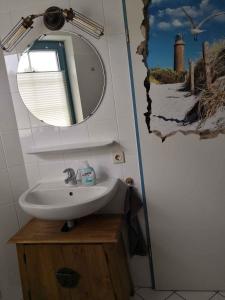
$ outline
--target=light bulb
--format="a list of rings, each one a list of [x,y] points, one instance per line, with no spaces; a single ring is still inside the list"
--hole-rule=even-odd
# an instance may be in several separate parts
[[[22,18],[7,35],[2,40],[0,43],[1,48],[6,51],[10,51],[14,49],[16,46],[26,35],[32,28],[33,20],[36,17],[32,15],[25,18]]]
[[[77,12],[72,9],[68,10],[66,8],[63,12],[64,15],[67,22],[70,22],[73,26],[78,27],[78,28],[99,39],[104,33],[104,29],[101,25],[89,18]]]

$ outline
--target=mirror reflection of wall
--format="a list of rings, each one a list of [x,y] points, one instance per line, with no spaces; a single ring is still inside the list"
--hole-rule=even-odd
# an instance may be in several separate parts
[[[22,99],[29,110],[34,116],[48,124],[58,126],[70,126],[82,122],[95,112],[101,101],[104,93],[105,85],[105,74],[103,64],[99,55],[93,46],[83,38],[79,36],[63,32],[60,33],[45,35],[33,43],[31,47],[22,54],[18,68],[17,76],[18,86]]]

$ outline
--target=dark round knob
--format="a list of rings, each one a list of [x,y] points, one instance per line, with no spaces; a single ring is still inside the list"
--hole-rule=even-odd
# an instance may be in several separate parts
[[[68,268],[60,268],[56,273],[56,277],[60,285],[65,288],[74,288],[79,284],[80,278],[80,274],[73,270]]]

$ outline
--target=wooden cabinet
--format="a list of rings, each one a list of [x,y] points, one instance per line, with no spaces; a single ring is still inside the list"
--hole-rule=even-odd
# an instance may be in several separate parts
[[[132,294],[133,290],[123,243],[121,236],[122,217],[118,215],[106,215],[104,216],[93,216],[82,219],[72,231],[65,233],[60,232],[64,222],[44,221],[34,219],[30,222],[9,241],[16,244],[23,290],[24,300],[114,300],[128,300]]]

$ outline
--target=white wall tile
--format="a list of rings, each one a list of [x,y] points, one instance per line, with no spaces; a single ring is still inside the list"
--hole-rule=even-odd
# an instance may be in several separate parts
[[[36,0],[34,3],[30,3],[25,0],[20,0],[20,5],[18,6],[14,5],[11,9],[10,11],[13,24],[15,25],[22,17],[25,17],[32,14],[35,14],[43,12],[44,9],[38,5],[35,4]],[[44,22],[40,19],[42,18],[37,18],[34,22],[35,26],[32,27],[34,27],[30,33],[28,33],[28,37],[29,35],[33,38],[35,38],[34,31],[35,33],[35,27],[38,28],[40,27],[39,23],[43,23]],[[43,8],[45,7],[43,3]]]
[[[133,280],[136,286],[148,286],[151,284],[150,279],[150,275],[148,258],[147,257],[135,256],[129,260],[130,269]]]
[[[4,168],[6,168],[6,161],[4,151],[3,145],[1,137],[0,138],[0,170]]]
[[[109,53],[112,72],[112,77],[113,87],[115,98],[116,111],[118,117],[122,117],[127,116],[131,120],[133,119],[132,110],[132,99],[130,79],[127,52],[126,37],[123,35],[113,35],[108,38],[109,46]],[[124,65],[123,69],[120,65]]]
[[[24,164],[22,152],[20,144],[19,136],[17,131],[10,131],[10,132],[2,134],[2,138],[5,155],[8,168],[9,167]]]
[[[10,131],[10,132],[3,134],[2,133],[2,138],[5,155],[8,167],[12,167],[18,165],[24,164],[20,142],[19,138],[18,133],[17,131]]]
[[[26,163],[25,166],[27,178],[29,186],[30,187],[31,187],[37,183],[41,179],[40,176],[39,166],[37,162],[35,163]]]
[[[20,206],[19,203],[16,203],[14,204],[16,211],[19,223],[19,227],[22,228],[25,224],[29,223],[28,222],[32,217],[24,212]]]
[[[61,127],[60,130],[60,138],[62,143],[65,144],[74,144],[84,142],[88,142],[89,140],[89,136],[87,124],[88,123],[84,122],[80,124],[75,126],[67,127]]]
[[[129,177],[133,178],[134,182],[134,184],[138,186],[139,188],[140,178],[139,171],[139,167],[137,159],[137,155],[136,154],[132,155],[127,154],[125,157],[126,163],[122,165],[123,169],[123,174],[124,178]]]
[[[8,78],[6,69],[5,64],[5,62],[2,50],[0,48],[0,82],[1,100],[0,121],[0,131],[3,132],[9,130],[17,129],[14,110],[10,93]]]
[[[37,119],[33,114],[29,113],[29,116],[31,127],[42,127],[47,126],[45,127],[50,126],[44,122]]]
[[[8,54],[4,56],[5,60],[7,71],[9,81],[10,89],[12,93],[18,93],[17,77],[18,59],[18,55],[16,54]]]
[[[0,172],[0,189],[1,193],[0,198],[0,204],[5,203],[12,203],[13,199],[13,196],[11,188],[10,183],[9,177],[7,169],[1,169]]]
[[[65,167],[68,168],[74,168],[74,170],[76,170],[81,167],[82,162],[86,160],[90,162],[91,155],[92,151],[87,150],[83,150],[81,151],[74,151],[76,152],[70,151],[64,153],[64,159]]]
[[[49,146],[60,145],[60,140],[59,129],[58,127],[48,126],[46,127],[44,127],[32,128],[33,137],[35,145],[39,147],[45,146]]]
[[[20,283],[19,272],[17,260],[16,249],[14,245],[8,245],[4,244],[0,246],[0,262],[1,268],[0,277],[0,281],[3,287],[1,290],[2,294],[2,299],[5,300],[20,300],[22,295],[22,293]]]
[[[11,286],[13,285],[5,286],[4,286],[2,294],[3,295],[3,299],[18,300],[16,299],[23,300],[21,284],[20,285],[20,280],[19,283],[13,287]],[[15,273],[14,272],[14,276],[16,276],[19,274]],[[19,277],[18,278],[19,280]]]
[[[122,168],[121,164],[114,164],[113,162],[113,158],[111,153],[109,154],[104,154],[104,150],[96,152],[90,156],[90,161],[92,165],[95,169],[98,176],[98,177],[102,178],[107,177],[121,178],[122,174]]]
[[[14,206],[11,204],[3,204],[1,205],[0,214],[0,242],[1,244],[5,244],[12,236],[14,234],[15,234],[18,229],[18,222]]]
[[[37,159],[38,165],[49,163],[53,164],[54,163],[63,163],[64,161],[64,159],[63,152],[57,152],[53,153],[45,153],[36,155]]]
[[[18,230],[18,221],[14,205],[13,204],[14,196],[13,191],[16,192],[16,186],[18,190],[21,186],[21,180],[26,178],[25,172],[21,172],[12,178],[9,175],[9,167],[19,165],[23,166],[24,163],[17,130],[17,126],[13,106],[12,99],[10,93],[9,85],[6,71],[4,58],[1,49],[0,51],[0,88],[1,92],[0,99],[1,108],[0,113],[0,130],[1,134],[0,143],[0,189],[1,193],[0,202],[0,264],[1,268],[0,277],[0,283],[1,299],[6,300],[16,300],[21,297],[21,290],[17,265],[17,257],[15,251],[15,247],[6,245],[7,240]],[[5,18],[10,17],[6,14],[0,18],[0,30],[1,32],[9,20],[6,21]],[[0,2],[0,8],[1,6],[4,2]],[[6,22],[2,25],[1,22]]]
[[[112,0],[104,0],[103,2],[104,12],[105,16],[106,28],[105,28],[107,36],[114,34],[123,34],[125,33],[123,17],[122,1],[118,0],[110,1]]]
[[[65,166],[64,162],[52,162],[54,163],[48,162],[50,163],[43,163],[39,165],[40,172],[41,178],[45,179],[62,177],[63,176],[63,172],[65,168]]]
[[[41,4],[44,3],[44,5],[45,9],[46,9],[51,6],[57,6],[61,8],[69,8],[70,6],[70,0],[44,0],[44,1],[42,0],[39,2],[43,1],[41,2],[43,3],[39,3],[39,4],[41,8],[43,4]]]
[[[8,19],[9,21],[10,19],[9,15],[10,11],[10,2],[6,0],[2,0],[0,3],[0,11],[2,15],[6,14]],[[5,26],[6,28],[4,29],[8,30],[9,26],[11,26],[11,22],[10,24],[6,22],[7,25]],[[3,21],[4,19],[3,24],[4,24],[6,20],[4,18]],[[4,35],[4,32],[3,33]]]
[[[89,121],[88,125],[88,129],[90,138],[90,141],[101,141],[108,140],[112,139],[117,141],[118,139],[118,131],[117,124],[115,119],[107,119],[100,121],[96,118]]]
[[[136,155],[137,151],[137,149],[136,140],[134,139],[135,133],[134,123],[130,122],[130,118],[127,117],[129,116],[125,116],[123,117],[118,119],[119,140],[124,152],[127,154],[125,155]],[[136,157],[135,160],[137,159]]]
[[[31,129],[21,129],[23,130],[19,130],[19,134],[22,151],[25,164],[26,163],[33,163],[37,161],[37,157],[34,155],[27,154],[34,146],[34,142],[33,138],[32,131]]]
[[[12,96],[16,118],[18,129],[25,129],[30,128],[30,123],[29,112],[22,100],[20,95],[19,92],[14,92],[13,91]]]
[[[15,166],[11,168],[9,168],[9,175],[11,183],[14,199],[14,201],[18,201],[18,200],[22,193],[26,191],[28,187],[28,183],[25,169],[24,165],[19,165],[21,166]]]
[[[4,133],[5,132],[15,130],[17,130],[17,126],[12,101],[9,91],[7,92],[3,92],[5,91],[4,87],[0,87],[1,93],[1,101],[0,120],[0,132]],[[0,77],[0,81],[1,83],[1,79]],[[0,67],[1,69],[1,65]]]

